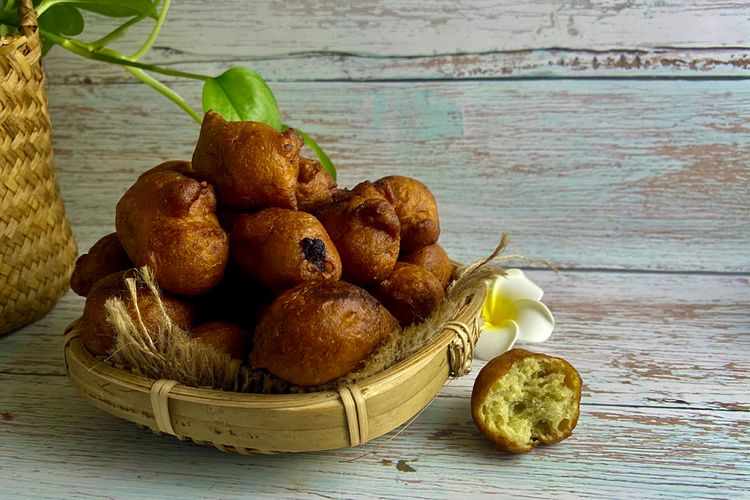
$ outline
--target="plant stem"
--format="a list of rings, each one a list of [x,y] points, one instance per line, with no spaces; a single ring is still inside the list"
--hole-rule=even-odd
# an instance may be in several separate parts
[[[198,123],[202,123],[202,117],[191,108],[184,100],[181,96],[163,84],[140,69],[126,66],[125,69],[135,77],[159,92],[177,104],[182,109],[186,112]]]
[[[104,48],[96,49],[88,44],[50,32],[40,29],[40,34],[48,40],[59,45],[69,51],[86,58],[140,69],[170,76],[200,80],[205,81],[211,78],[204,75],[179,71],[129,60],[126,56],[116,51]]]
[[[131,19],[101,38],[88,44],[93,50],[98,50],[104,47],[110,43],[118,39],[125,34],[128,29],[142,20],[148,17],[148,13],[143,13]]]
[[[203,80],[209,80],[206,76],[165,69],[160,67],[131,60],[122,54],[111,49],[103,48],[96,49],[92,45],[52,33],[40,30],[42,36],[69,51],[86,58],[121,65],[132,75],[144,83],[156,90],[175,103],[200,124],[203,118],[189,106],[180,95],[156,79],[147,74],[144,70],[175,76]]]
[[[160,11],[154,27],[151,33],[139,50],[132,54],[129,58],[130,60],[137,61],[147,53],[155,41],[161,29],[166,18],[166,16],[170,6],[171,0],[165,0]]]
[[[55,3],[54,1],[42,1],[39,5],[35,7],[36,15],[37,13],[37,18],[41,16],[45,11]]]

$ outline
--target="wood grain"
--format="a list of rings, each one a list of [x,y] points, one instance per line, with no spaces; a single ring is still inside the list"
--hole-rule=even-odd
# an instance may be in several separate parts
[[[488,253],[504,229],[515,238],[510,251],[547,259],[563,267],[562,274],[531,270],[558,322],[552,338],[546,344],[523,346],[569,359],[580,370],[585,384],[581,420],[571,440],[522,456],[498,455],[470,422],[469,397],[475,372],[447,384],[439,397],[409,426],[361,448],[327,453],[243,457],[151,435],[92,407],[71,389],[62,364],[62,331],[82,310],[83,300],[69,293],[48,317],[0,341],[0,476],[7,478],[0,496],[51,498],[93,496],[126,497],[317,497],[472,498],[481,496],[607,498],[740,498],[750,490],[750,395],[750,133],[750,12],[745,2],[727,0],[606,2],[602,0],[461,2],[382,0],[377,2],[186,0],[174,2],[165,28],[146,60],[214,76],[234,64],[253,67],[271,82],[287,121],[315,135],[336,161],[342,186],[396,172],[419,177],[431,185],[441,207],[442,241],[453,258],[467,262]],[[139,173],[164,159],[189,158],[199,131],[186,115],[117,68],[72,57],[56,47],[46,60],[59,179],[81,252],[113,228],[114,204]],[[198,108],[201,84],[164,79]],[[144,23],[117,47],[134,51],[151,27]],[[87,15],[88,40],[114,26]]]
[[[175,2],[156,45],[147,60],[191,72],[216,75],[231,65],[250,66],[272,81],[513,78],[586,77],[750,77],[750,39],[747,27],[748,16],[741,2],[704,0],[686,5],[679,3],[577,1],[563,3],[546,0],[523,2],[482,0],[465,4],[432,0],[418,3],[395,0],[362,3],[329,1],[278,2],[274,0],[254,1],[251,10],[242,0],[223,1],[221,8],[196,0]],[[44,63],[51,82],[127,82],[131,78],[118,67],[87,61],[56,47]],[[127,54],[136,50],[149,33],[151,26],[142,22],[114,46]],[[118,22],[88,14],[84,39],[97,39],[115,27]]]
[[[270,82],[293,81],[350,81],[519,79],[532,78],[750,78],[750,49],[677,49],[669,48],[641,50],[581,50],[545,49],[471,54],[383,57],[365,55],[316,53],[300,55],[265,57],[242,56],[194,60],[168,48],[153,48],[148,60],[169,68],[216,77],[231,66],[250,67]],[[53,84],[88,84],[134,82],[133,78],[120,67],[82,59],[75,55],[56,49],[44,63],[49,82]],[[170,76],[157,75],[162,82],[169,83],[183,79]]]
[[[337,164],[343,186],[393,173],[415,176],[426,182],[436,195],[441,209],[444,245],[453,250],[453,259],[469,262],[493,249],[501,230],[515,237],[511,251],[548,259],[561,267],[750,272],[750,201],[750,135],[750,90],[744,82],[556,81],[509,82],[359,83],[278,83],[274,87],[286,120],[316,136]],[[88,248],[99,236],[111,231],[116,201],[141,172],[166,159],[190,159],[198,127],[169,102],[140,85],[56,86],[49,90],[62,192],[82,250]],[[175,87],[191,102],[198,103],[199,85],[182,84]]]
[[[170,437],[158,437],[92,407],[75,394],[65,378],[0,374],[0,415],[3,467],[13,473],[10,493],[34,497],[68,497],[85,493],[112,497],[153,496],[168,497],[205,496],[228,498],[266,495],[339,497],[366,496],[397,492],[400,498],[431,498],[485,494],[535,498],[557,494],[588,498],[675,495],[689,496],[742,495],[750,479],[746,461],[748,422],[746,412],[583,406],[578,428],[571,439],[553,447],[539,447],[530,455],[516,456],[497,453],[475,428],[470,417],[468,388],[464,388],[454,397],[439,397],[407,429],[388,435],[360,448],[329,452],[244,457],[184,443]]]
[[[748,47],[747,4],[736,0],[698,0],[687,3],[636,1],[614,3],[603,0],[560,2],[545,0],[518,2],[511,0],[477,0],[470,2],[383,0],[375,2],[301,0],[293,2],[270,0],[253,1],[252,7],[242,0],[225,0],[218,6],[198,0],[184,0],[173,4],[157,45],[181,52],[183,58],[211,60],[248,55],[268,57],[283,54],[324,52],[366,54],[388,57],[492,52],[558,48],[587,50],[634,49],[669,47],[692,48]],[[143,22],[121,46],[134,50],[150,31],[150,26]],[[102,34],[109,26],[90,15],[91,39]]]

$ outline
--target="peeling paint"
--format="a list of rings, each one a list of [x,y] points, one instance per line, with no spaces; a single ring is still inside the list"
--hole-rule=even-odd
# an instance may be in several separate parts
[[[397,469],[402,472],[416,472],[416,469],[408,464],[405,460],[399,460],[396,466]]]

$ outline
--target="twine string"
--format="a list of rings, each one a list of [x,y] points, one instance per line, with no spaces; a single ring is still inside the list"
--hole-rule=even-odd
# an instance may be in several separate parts
[[[456,321],[450,321],[444,325],[444,329],[452,330],[456,335],[450,343],[448,347],[449,361],[451,376],[458,377],[468,374],[471,369],[471,364],[473,357],[475,345],[478,339],[478,328],[473,328],[465,323]]]

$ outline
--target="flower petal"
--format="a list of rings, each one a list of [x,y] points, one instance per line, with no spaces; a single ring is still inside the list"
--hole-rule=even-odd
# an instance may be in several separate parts
[[[506,300],[528,299],[535,300],[541,300],[544,291],[532,281],[519,269],[508,269],[508,275],[500,286],[499,291]]]
[[[515,343],[518,337],[518,325],[513,321],[508,321],[502,327],[482,328],[480,336],[474,350],[474,357],[481,360],[488,361],[511,349]]]
[[[524,298],[513,301],[513,307],[517,310],[514,319],[519,328],[519,339],[528,342],[543,342],[549,338],[553,330],[555,322],[554,318],[548,308],[541,302]]]
[[[509,320],[515,320],[516,313],[514,302],[521,299],[539,300],[543,294],[543,290],[527,278],[520,269],[509,269],[506,276],[499,276],[492,282],[488,284],[488,293],[483,306],[483,315],[487,323],[493,326],[498,326]]]

